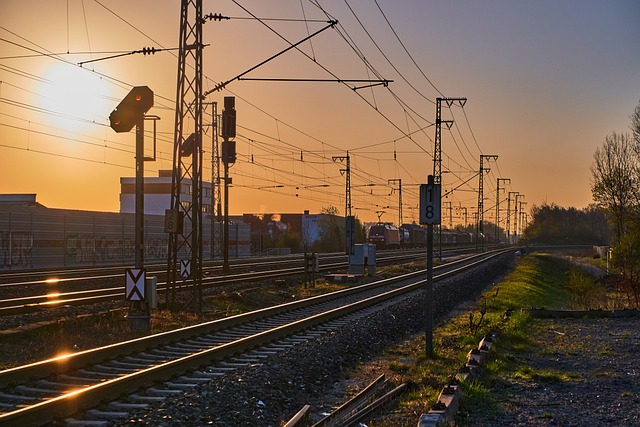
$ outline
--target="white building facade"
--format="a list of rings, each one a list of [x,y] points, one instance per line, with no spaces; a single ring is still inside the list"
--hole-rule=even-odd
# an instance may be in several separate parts
[[[160,215],[164,216],[166,210],[171,208],[171,200],[172,170],[159,170],[159,177],[144,177],[144,213],[147,215]],[[120,195],[120,213],[135,213],[135,203],[136,181],[135,177],[120,177],[121,188]],[[203,214],[212,214],[212,183],[208,182],[202,182],[202,191],[201,204]],[[181,200],[183,204],[192,202],[192,186],[190,180],[183,180],[181,192]]]

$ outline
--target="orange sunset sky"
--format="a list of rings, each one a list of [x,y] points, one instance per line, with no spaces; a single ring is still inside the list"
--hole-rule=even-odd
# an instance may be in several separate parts
[[[582,208],[591,203],[590,168],[594,151],[611,132],[629,132],[629,116],[640,101],[640,3],[634,0],[500,1],[321,0],[243,1],[203,1],[204,13],[220,13],[232,19],[204,23],[204,86],[206,90],[235,76],[327,25],[328,18],[340,23],[301,45],[300,51],[292,50],[250,73],[245,77],[315,79],[388,79],[392,84],[354,90],[350,83],[235,81],[206,99],[221,104],[224,96],[236,96],[238,162],[231,168],[230,213],[315,212],[332,205],[344,213],[345,179],[333,157],[351,155],[352,212],[364,221],[398,221],[398,188],[388,180],[402,179],[403,222],[418,221],[419,186],[433,172],[435,97],[467,97],[467,104],[443,109],[443,119],[455,121],[450,130],[443,128],[443,192],[454,190],[445,201],[475,212],[480,154],[499,155],[484,178],[486,221],[494,217],[497,178],[511,179],[500,199],[515,191],[525,195],[526,209],[545,202]],[[38,201],[48,207],[118,212],[120,176],[134,176],[135,133],[117,134],[109,127],[108,115],[133,86],[147,85],[155,92],[155,105],[148,113],[160,116],[157,162],[145,164],[145,176],[157,176],[158,169],[171,169],[177,62],[180,2],[176,0],[36,0],[1,0],[0,15],[0,193],[37,193]],[[131,55],[78,65],[83,62],[145,47],[168,49],[153,55]],[[211,146],[205,146],[205,179],[211,180]],[[460,209],[454,211],[454,224],[462,222]]]

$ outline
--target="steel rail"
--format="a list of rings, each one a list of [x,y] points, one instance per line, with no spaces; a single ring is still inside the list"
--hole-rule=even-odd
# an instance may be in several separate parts
[[[76,369],[91,363],[96,363],[101,361],[153,347],[169,342],[185,339],[208,332],[213,332],[307,306],[358,293],[365,289],[373,289],[391,284],[398,281],[419,277],[425,275],[425,269],[381,280],[372,283],[346,288],[341,290],[304,299],[281,304],[191,326],[97,348],[54,358],[6,370],[0,372],[0,384],[9,384],[13,382],[18,382],[25,377],[36,378],[43,378],[51,374],[61,373],[69,369]],[[467,263],[471,260],[484,259],[486,253],[434,267],[436,271],[454,268]]]
[[[4,280],[7,279],[16,280],[27,279],[11,283],[0,283],[0,288],[30,285],[48,285],[53,278],[59,283],[88,280],[118,278],[122,276],[122,270],[131,265],[118,265],[116,266],[86,268],[82,269],[42,270],[13,271],[0,271],[0,278]],[[232,260],[230,267],[235,269],[250,268],[272,264],[278,264],[289,263],[293,261],[303,262],[303,255],[295,255],[265,258],[265,257]],[[146,264],[149,274],[162,274],[166,273],[166,264]],[[203,267],[207,270],[222,270],[221,261],[213,261],[207,261]],[[327,254],[327,258],[332,258],[336,255]],[[33,279],[34,275],[36,277],[44,277],[41,279]]]
[[[374,396],[388,384],[388,382],[384,373],[380,375],[371,383],[354,396],[327,415],[314,424],[313,427],[321,427],[338,425],[342,425],[344,419],[348,418],[352,413],[362,407],[365,403],[373,400]]]
[[[122,286],[107,288],[82,290],[23,297],[19,297],[0,300],[0,316],[20,314],[41,310],[63,305],[84,305],[120,299],[124,297],[124,290]],[[238,274],[203,278],[202,284],[206,287],[211,287],[236,283],[261,280],[288,275],[298,275],[304,273],[304,266],[283,269],[243,273]],[[395,255],[381,259],[380,263],[403,261],[414,259],[423,255],[420,253],[411,253],[413,254]],[[339,262],[321,265],[320,271],[331,271],[335,269],[345,269],[349,264],[345,262]],[[166,283],[158,283],[158,293],[166,292]]]
[[[0,288],[6,288],[29,285],[49,285],[53,279],[58,283],[88,280],[118,278],[122,277],[122,270],[131,265],[115,265],[111,266],[78,268],[67,268],[59,270],[0,270],[0,280],[12,280],[16,282],[0,282]],[[280,256],[242,258],[230,260],[230,268],[237,269],[264,267],[280,264],[289,264],[293,261],[303,263],[305,254],[293,254]],[[149,275],[161,275],[166,273],[166,264],[156,264],[150,263],[145,265]],[[203,269],[209,271],[222,270],[222,260],[209,260],[204,262]],[[323,262],[338,259],[342,261],[347,257],[342,253],[323,253],[319,256]],[[425,249],[402,250],[403,254],[425,254]],[[396,251],[379,251],[378,255],[384,257],[392,256]],[[42,277],[37,280],[33,277]]]
[[[411,284],[332,309],[248,336],[174,360],[107,381],[70,392],[0,416],[0,424],[27,425],[48,422],[58,417],[70,415],[83,408],[94,406],[107,399],[111,399],[157,381],[167,380],[171,377],[252,349],[314,327],[365,308],[411,292],[423,290],[426,280],[417,280]],[[356,288],[362,289],[371,288],[371,284],[343,290],[329,295],[323,295],[245,314],[165,333],[74,354],[0,372],[0,383],[7,384],[29,378],[43,378],[55,373],[64,372],[103,360],[114,355],[130,354],[153,346],[223,328],[222,324],[241,324],[250,319],[262,318],[291,309],[291,307],[314,303],[320,300],[356,292]],[[485,255],[462,267],[451,268],[433,279],[440,280],[468,269],[504,252]],[[394,278],[381,281],[386,284],[399,280]],[[411,276],[415,279],[417,274],[412,273],[403,276]]]

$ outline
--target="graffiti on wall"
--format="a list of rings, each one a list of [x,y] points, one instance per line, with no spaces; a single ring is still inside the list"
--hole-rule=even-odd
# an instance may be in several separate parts
[[[13,232],[9,231],[0,231],[0,256],[2,260],[2,267],[6,267],[21,266],[25,267],[30,266],[32,259],[33,237],[31,231],[17,231]]]
[[[0,211],[0,270],[21,270],[50,268],[108,266],[133,264],[135,256],[135,239],[133,217],[127,214],[117,216],[111,213],[94,213],[74,212],[69,214],[55,210],[46,210],[28,211],[18,208],[13,212],[10,208],[5,211]],[[164,231],[164,216],[150,216],[145,219],[144,262],[163,263],[167,261],[168,236]],[[210,256],[209,242],[204,239],[203,244],[203,257]],[[211,232],[211,224],[203,222],[203,236],[209,236]]]
[[[86,234],[74,233],[66,235],[64,244],[65,258],[65,262],[67,265],[127,262],[133,260],[135,247],[133,238],[115,238],[106,236],[96,237],[92,234]],[[166,260],[167,256],[167,239],[163,238],[152,238],[144,240],[144,253],[145,259],[154,260]]]

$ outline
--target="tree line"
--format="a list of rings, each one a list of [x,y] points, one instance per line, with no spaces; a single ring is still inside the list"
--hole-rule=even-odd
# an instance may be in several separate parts
[[[640,308],[640,102],[630,116],[630,132],[614,132],[606,136],[602,145],[595,150],[591,167],[590,186],[594,203],[583,209],[565,208],[545,203],[539,206],[534,205],[531,210],[531,220],[524,233],[524,242],[542,244],[574,244],[607,245],[611,247],[611,263],[619,274],[618,287],[625,292],[631,304]]]
[[[621,286],[628,291],[636,307],[640,307],[640,103],[630,116],[630,132],[620,133],[615,132],[605,138],[604,144],[595,151],[591,170],[591,187],[593,199],[606,214],[610,222],[612,230],[612,262],[621,274]]]

